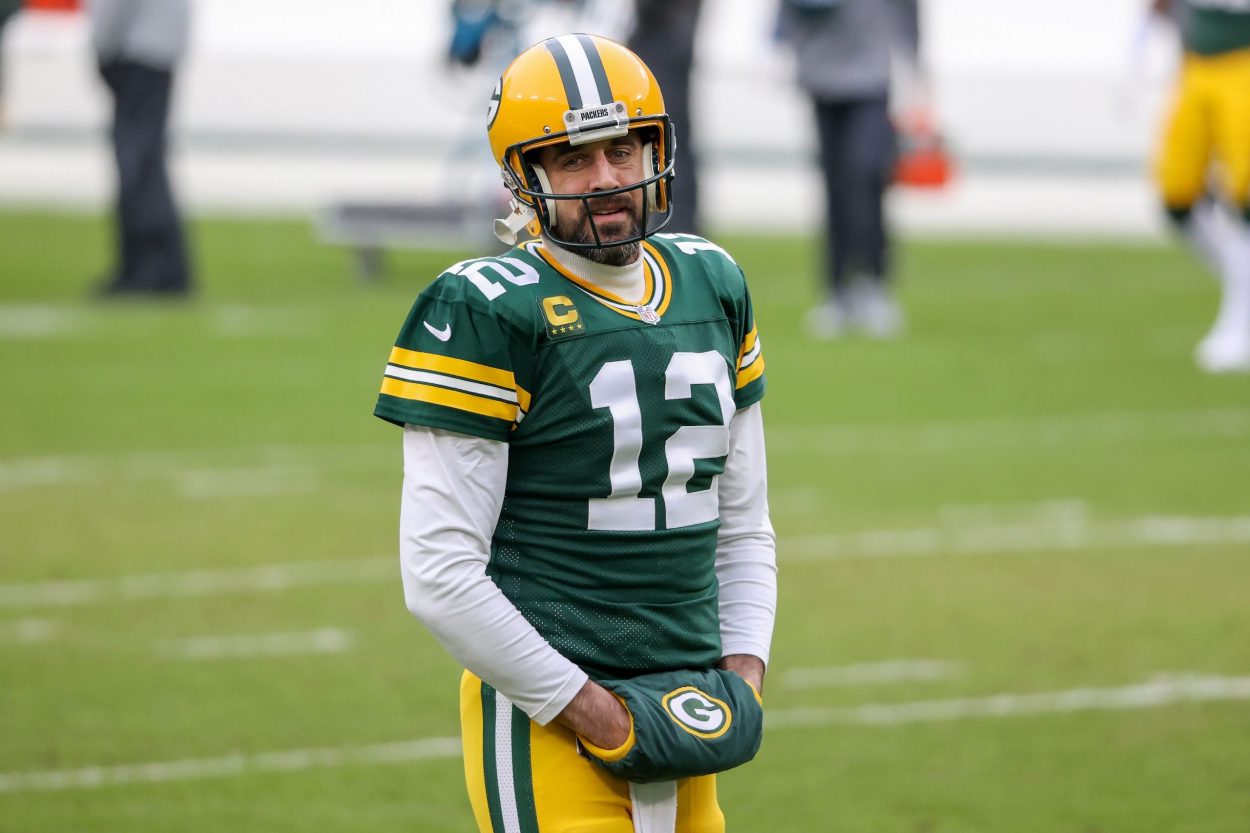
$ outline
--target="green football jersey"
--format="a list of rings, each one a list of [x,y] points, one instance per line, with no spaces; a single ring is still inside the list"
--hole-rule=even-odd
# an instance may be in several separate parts
[[[389,421],[434,427],[509,443],[508,480],[487,570],[504,594],[557,650],[598,678],[714,664],[720,657],[717,581],[714,570],[718,520],[717,477],[724,471],[733,413],[762,399],[765,367],[744,275],[725,250],[691,234],[657,234],[643,244],[645,303],[631,304],[569,274],[535,240],[498,256],[464,261],[452,267],[419,295],[391,352],[375,414]]]
[[[1216,55],[1242,49],[1250,49],[1250,0],[1183,0],[1180,21],[1185,50],[1202,55]]]

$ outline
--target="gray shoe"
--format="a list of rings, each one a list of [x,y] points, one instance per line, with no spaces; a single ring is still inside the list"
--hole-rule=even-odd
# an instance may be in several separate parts
[[[854,308],[857,325],[870,337],[883,339],[897,337],[905,330],[905,322],[903,313],[885,285],[877,281],[859,283],[857,289]]]
[[[835,301],[829,300],[809,309],[804,318],[804,329],[810,337],[819,340],[831,340],[844,336],[851,328],[851,313],[849,309]]]

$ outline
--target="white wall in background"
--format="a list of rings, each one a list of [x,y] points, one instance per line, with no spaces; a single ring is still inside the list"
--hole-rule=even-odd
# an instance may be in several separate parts
[[[393,195],[442,188],[462,167],[491,178],[483,134],[485,103],[498,68],[450,71],[441,59],[450,30],[445,0],[195,0],[194,46],[178,88],[175,124],[188,193],[211,203],[282,202],[301,207],[344,193]],[[963,160],[969,194],[942,203],[925,194],[903,200],[917,216],[931,216],[938,226],[961,223],[960,204],[989,224],[1001,221],[1003,202],[976,177],[1032,170],[1049,181],[1049,197],[1035,194],[1060,223],[1069,190],[1053,176],[1066,170],[1078,184],[1092,173],[1130,187],[1120,198],[1103,191],[1084,201],[1102,217],[1128,217],[1129,228],[1154,228],[1144,172],[1175,51],[1174,38],[1161,31],[1148,40],[1146,72],[1130,72],[1130,45],[1142,19],[1145,0],[1053,0],[1045,5],[996,0],[922,0],[927,54],[942,124]],[[808,103],[793,87],[788,54],[771,40],[776,0],[705,0],[694,89],[699,141],[708,164],[712,212],[753,212],[759,197],[742,201],[737,184],[755,168],[755,194],[766,200],[788,176],[787,212],[769,215],[780,222],[819,217],[818,195],[805,161],[813,149]],[[26,157],[14,162],[13,137],[98,135],[105,122],[105,99],[92,67],[84,22],[77,17],[24,15],[6,30],[8,139],[0,133],[0,199],[70,195],[77,187],[93,200],[106,191],[108,170],[97,154],[89,171],[25,147]],[[332,162],[313,158],[328,148],[337,156]],[[624,0],[599,0],[620,10]],[[535,29],[562,27],[549,19]]]
[[[441,58],[449,30],[445,1],[434,0],[196,0],[194,45],[178,100],[178,125],[185,130],[236,133],[324,133],[447,140],[478,128],[494,73],[448,71]],[[1154,39],[1153,72],[1133,86],[1129,81],[1129,48],[1145,0],[1053,0],[1044,7],[992,0],[929,0],[925,8],[926,44],[940,108],[948,129],[963,150],[975,156],[1059,156],[1139,158],[1145,151],[1168,62],[1166,38]],[[706,0],[697,74],[697,104],[708,146],[792,150],[811,147],[806,105],[791,85],[787,55],[770,40],[776,0]],[[29,15],[11,25],[8,40],[10,123],[16,127],[89,127],[102,122],[101,92],[93,75],[81,20]],[[1137,109],[1130,109],[1127,91],[1137,86]]]

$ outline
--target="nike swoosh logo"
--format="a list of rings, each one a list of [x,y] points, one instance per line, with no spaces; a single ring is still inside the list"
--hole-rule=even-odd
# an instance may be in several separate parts
[[[449,340],[451,336],[451,327],[449,323],[440,330],[435,328],[427,321],[423,321],[424,326],[433,336],[441,341],[445,342]]]

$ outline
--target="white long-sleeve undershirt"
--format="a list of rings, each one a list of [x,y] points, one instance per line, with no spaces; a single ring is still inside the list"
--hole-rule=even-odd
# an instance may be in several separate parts
[[[586,673],[554,649],[519,612],[486,573],[491,538],[502,504],[507,474],[508,444],[410,424],[404,432],[404,477],[400,530],[400,554],[406,604],[454,658],[509,698],[533,720],[543,726],[563,710],[587,681]],[[751,654],[767,663],[776,607],[775,542],[768,513],[762,415],[758,403],[736,413],[731,423],[730,449],[724,473],[718,479],[721,519],[715,570],[720,584],[719,612],[723,654]]]

